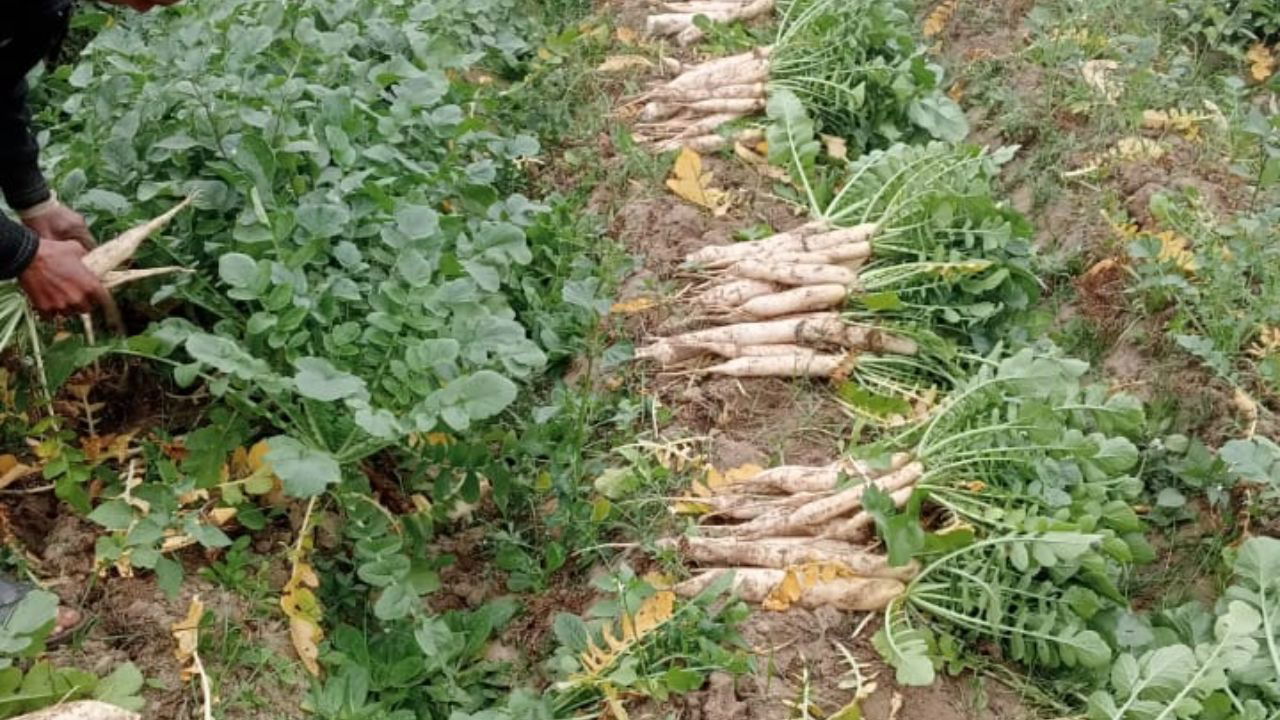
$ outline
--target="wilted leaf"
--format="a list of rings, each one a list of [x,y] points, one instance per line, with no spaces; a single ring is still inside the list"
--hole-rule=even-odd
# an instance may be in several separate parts
[[[674,193],[687,201],[712,211],[714,215],[719,216],[726,214],[731,204],[727,191],[711,187],[713,173],[703,171],[702,158],[698,153],[685,147],[676,160],[671,177],[666,183],[668,188]]]
[[[185,682],[193,676],[199,674],[199,661],[197,656],[199,641],[199,625],[204,613],[204,607],[197,594],[191,600],[186,617],[171,626],[171,633],[176,642],[175,657],[181,666],[182,677]]]
[[[618,27],[615,32],[615,37],[619,43],[629,46],[637,45],[639,41],[639,36],[636,30],[628,27]]]
[[[589,638],[579,659],[587,677],[599,677],[604,674],[637,643],[672,618],[674,614],[675,592],[663,590],[656,593],[643,602],[635,613],[624,612],[620,620],[620,635],[615,635],[613,625],[606,625],[601,633],[605,644],[599,647]]]
[[[1266,81],[1276,72],[1278,61],[1276,55],[1270,48],[1259,42],[1254,44],[1246,54],[1246,58],[1250,63],[1250,75],[1252,80],[1259,83]]]
[[[783,580],[769,592],[761,604],[764,609],[772,611],[785,611],[802,598],[805,590],[821,583],[843,578],[857,577],[848,567],[837,563],[808,563],[787,568]]]
[[[722,472],[714,467],[708,466],[705,481],[694,481],[691,489],[695,496],[707,497],[713,494],[720,488],[751,479],[763,472],[763,468],[754,464],[748,463]]]
[[[611,306],[610,313],[616,315],[630,315],[646,311],[657,306],[657,300],[651,297],[646,296],[618,302]]]
[[[847,141],[837,136],[823,134],[820,136],[827,154],[834,159],[847,159],[848,154]]]
[[[941,35],[945,30],[958,5],[958,0],[942,0],[925,18],[922,28],[923,37],[932,38]]]
[[[1113,60],[1088,60],[1082,66],[1081,71],[1086,83],[1109,103],[1114,103],[1120,94],[1120,88],[1117,81],[1111,76],[1120,68],[1119,63]]]
[[[616,55],[607,57],[596,69],[597,72],[604,73],[616,73],[641,68],[649,68],[653,67],[653,63],[645,57],[638,55]]]
[[[0,489],[4,488],[16,481],[34,473],[39,469],[19,462],[14,455],[8,454],[6,455],[0,455]]]
[[[304,666],[313,676],[320,677],[321,671],[318,663],[319,645],[325,635],[320,624],[323,617],[322,609],[313,591],[319,587],[319,578],[307,559],[312,547],[311,528],[304,526],[301,531],[305,536],[293,556],[293,565],[290,579],[282,589],[281,608],[289,619],[290,634],[295,650]]]

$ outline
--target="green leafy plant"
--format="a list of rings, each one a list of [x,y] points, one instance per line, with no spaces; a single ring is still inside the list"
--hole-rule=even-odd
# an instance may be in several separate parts
[[[963,111],[942,92],[943,69],[928,59],[925,46],[917,40],[910,4],[894,0],[790,0],[779,3],[780,26],[770,63],[771,88],[795,93],[812,113],[823,131],[844,138],[856,152],[927,138],[960,142],[969,132]]]

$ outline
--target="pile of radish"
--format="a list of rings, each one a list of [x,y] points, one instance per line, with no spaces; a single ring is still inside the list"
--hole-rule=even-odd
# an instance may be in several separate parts
[[[698,42],[705,34],[696,22],[696,18],[705,17],[708,21],[724,23],[751,20],[769,13],[774,9],[775,0],[690,0],[682,2],[660,2],[661,13],[650,15],[646,22],[646,32],[654,36],[674,38],[679,45],[683,46]]]
[[[837,311],[849,295],[863,289],[859,269],[872,254],[870,241],[878,229],[875,223],[831,230],[823,223],[812,223],[756,241],[704,248],[688,256],[686,264],[698,271],[703,287],[691,300],[696,312],[691,320],[715,326],[665,337],[637,350],[636,356],[670,366],[704,356],[717,356],[725,361],[705,368],[699,372],[738,377],[828,377],[863,353],[913,356],[918,350],[914,341],[869,326],[848,324]]]
[[[741,598],[778,611],[794,604],[804,607],[830,606],[849,611],[882,609],[905,590],[905,585],[919,569],[914,564],[892,567],[885,556],[865,549],[874,536],[873,518],[862,509],[862,498],[869,486],[889,494],[898,505],[905,504],[923,475],[923,465],[902,452],[886,468],[877,468],[864,461],[844,460],[822,466],[778,466],[714,488],[704,496],[680,499],[677,510],[701,512],[697,536],[662,539],[658,546],[675,551],[688,564],[700,567],[694,576],[673,588],[679,594],[689,596],[699,593],[726,572],[734,572],[733,587]]]
[[[645,103],[638,116],[636,126],[638,140],[662,152],[687,147],[699,152],[709,152],[722,148],[727,141],[717,132],[723,125],[766,109],[770,48],[760,48],[746,53],[712,60],[686,68],[674,79],[659,84],[643,96]]]

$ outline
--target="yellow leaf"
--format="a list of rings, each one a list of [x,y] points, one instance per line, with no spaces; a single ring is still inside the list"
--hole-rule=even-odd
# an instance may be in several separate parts
[[[1260,83],[1266,81],[1276,72],[1278,61],[1273,51],[1261,43],[1255,43],[1246,54],[1246,59],[1250,61],[1250,75],[1254,81]]]
[[[1167,152],[1165,147],[1152,139],[1134,136],[1130,136],[1119,139],[1115,146],[1105,153],[1108,158],[1124,162],[1148,162],[1161,159]]]
[[[823,134],[821,138],[828,156],[833,158],[842,160],[847,158],[848,153],[847,142],[841,137]]]
[[[713,509],[709,504],[688,500],[681,500],[675,502],[672,506],[672,512],[678,515],[703,515],[711,512]]]
[[[654,298],[646,296],[616,303],[611,306],[610,313],[616,315],[630,315],[646,311],[657,306],[657,302]]]
[[[942,34],[954,13],[958,4],[958,0],[942,0],[925,18],[922,29],[924,37],[931,38]]]
[[[426,443],[431,446],[439,446],[452,444],[453,440],[449,433],[433,432],[426,435]]]
[[[308,618],[298,616],[289,618],[290,636],[296,652],[307,671],[314,676],[319,677],[321,672],[318,662],[319,651],[318,646],[323,639],[323,632],[317,623]]]
[[[1188,240],[1172,231],[1162,231],[1154,236],[1160,240],[1161,248],[1158,254],[1158,260],[1171,263],[1186,274],[1193,274],[1198,269],[1194,255],[1188,248]]]
[[[321,624],[323,611],[312,590],[319,587],[319,577],[306,559],[312,548],[311,528],[305,522],[302,531],[302,539],[292,556],[293,565],[290,578],[283,588],[280,603],[282,610],[289,619],[291,640],[300,660],[309,673],[318,677],[322,673],[318,661],[318,646],[324,636]]]
[[[18,461],[14,455],[4,455],[0,457],[0,489],[4,488],[16,481],[35,473],[37,469],[22,463]]]
[[[702,158],[698,153],[685,147],[681,152],[676,161],[671,178],[667,180],[667,187],[674,193],[687,201],[707,209],[717,216],[726,214],[731,204],[727,191],[711,187],[713,173],[703,171]]]
[[[749,480],[763,472],[763,468],[755,464],[747,463],[723,472],[711,466],[707,467],[705,480],[701,482],[694,481],[692,488],[693,494],[700,497],[708,497],[723,487]]]
[[[182,669],[182,677],[184,681],[189,680],[196,672],[196,655],[199,643],[199,625],[204,612],[204,607],[197,594],[192,598],[185,618],[171,625],[171,633],[176,642],[174,654]]]
[[[783,580],[769,592],[761,604],[764,609],[772,611],[783,611],[789,608],[802,597],[805,590],[821,583],[841,578],[857,577],[847,566],[837,563],[807,563],[787,568]]]
[[[645,69],[653,67],[653,63],[645,57],[638,55],[617,55],[607,57],[596,69],[597,72],[604,73],[617,73],[637,69]]]
[[[639,38],[638,34],[634,29],[627,27],[618,27],[615,32],[615,36],[618,42],[624,45],[633,46],[638,44]]]
[[[587,649],[581,653],[579,660],[586,673],[575,678],[579,680],[599,678],[635,645],[674,616],[675,594],[667,589],[656,593],[643,602],[634,614],[624,612],[620,619],[621,635],[615,635],[613,625],[606,625],[602,630],[603,646],[598,646],[593,640],[589,640]]]
[[[671,591],[659,591],[645,601],[634,615],[624,614],[621,620],[623,634],[622,639],[626,642],[635,642],[671,618],[674,612],[675,594]]]
[[[651,571],[642,575],[642,580],[657,589],[662,590],[672,587],[673,579],[671,575],[658,571]]]

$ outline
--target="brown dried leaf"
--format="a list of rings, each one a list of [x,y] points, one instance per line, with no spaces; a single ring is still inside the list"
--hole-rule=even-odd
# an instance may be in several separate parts
[[[1086,83],[1103,97],[1109,103],[1114,103],[1119,96],[1120,90],[1118,82],[1111,77],[1120,67],[1119,63],[1113,60],[1102,60],[1096,59],[1087,61],[1082,66],[1081,71]]]
[[[624,72],[637,69],[648,69],[654,67],[653,63],[648,59],[639,55],[618,55],[607,57],[596,69],[597,72],[604,73],[615,73]]]
[[[196,658],[199,642],[199,625],[204,612],[204,606],[198,595],[194,595],[191,600],[186,617],[171,626],[171,633],[176,643],[174,654],[181,667],[182,680],[187,681],[197,673]]]
[[[922,30],[924,37],[931,38],[941,35],[945,30],[957,7],[959,0],[942,0],[924,19]]]
[[[821,138],[828,156],[833,158],[842,160],[847,159],[848,153],[847,142],[841,137],[823,134]]]

